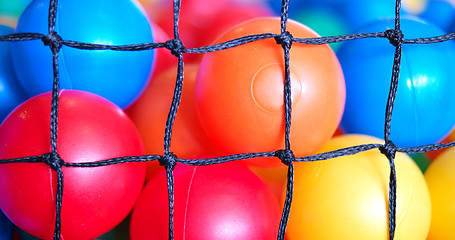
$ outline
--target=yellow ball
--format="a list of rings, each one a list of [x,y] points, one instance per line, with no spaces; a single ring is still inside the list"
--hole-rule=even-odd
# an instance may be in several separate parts
[[[428,0],[403,0],[402,3],[402,8],[411,14],[417,15],[423,12],[425,9],[427,5]]]
[[[307,163],[295,163],[294,194],[287,231],[288,240],[317,239],[384,240],[388,238],[388,189],[390,168],[386,157],[376,148],[356,155],[345,156],[329,160]],[[429,193],[422,173],[410,157],[402,153],[397,153],[395,160],[397,179],[397,200],[395,240],[422,240],[426,239],[430,224],[431,214],[431,206]],[[325,145],[319,152],[325,152],[357,145],[372,143],[382,143],[380,139],[362,135],[343,135],[334,138]]]
[[[432,203],[432,213],[430,229],[428,237],[428,240],[436,240],[455,239],[455,148],[451,148],[439,155],[431,164],[425,173],[425,177],[429,190]]]

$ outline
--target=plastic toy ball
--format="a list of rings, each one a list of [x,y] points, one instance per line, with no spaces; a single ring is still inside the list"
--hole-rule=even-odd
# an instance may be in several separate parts
[[[349,26],[344,16],[335,8],[326,7],[317,5],[318,6],[310,6],[301,8],[295,15],[294,19],[309,27],[314,30],[319,34],[324,37],[331,36],[336,36],[346,34],[350,32]],[[341,43],[333,43],[329,45],[336,51]]]
[[[17,21],[19,17],[31,1],[32,0],[6,0],[0,2],[0,24],[4,24],[11,27],[15,27],[17,23]]]
[[[174,66],[154,77],[150,82],[143,94],[126,112],[131,118],[137,127],[144,142],[145,148],[147,154],[164,154],[164,145],[163,141],[165,132],[165,127],[171,105],[176,80],[177,68],[174,64]],[[196,74],[199,66],[195,64],[189,65],[184,66],[184,75],[182,96],[173,127],[172,133],[171,146],[170,150],[176,155],[181,158],[193,158],[199,155],[220,155],[219,151],[205,134],[197,116],[195,108],[194,91]],[[163,168],[157,161],[148,162],[147,179],[151,178],[154,174]]]
[[[227,31],[239,24],[243,22],[257,18],[269,17],[273,16],[273,12],[265,5],[261,4],[258,2],[254,3],[254,1],[248,4],[241,1],[237,1],[237,4],[233,4],[227,7],[222,10],[223,14],[217,14],[217,17],[215,18],[212,26],[207,26],[208,29],[202,34],[201,45],[209,45],[211,44]]]
[[[435,160],[440,154],[447,150],[446,148],[443,148],[441,149],[430,151],[423,153],[429,160],[431,162]],[[453,129],[452,132],[445,138],[441,141],[438,143],[450,143],[455,141],[455,132]]]
[[[455,230],[453,227],[453,223],[455,220],[455,174],[454,176],[455,168],[455,149],[451,148],[444,152],[433,161],[425,173],[425,177],[429,190],[432,204],[431,221],[430,229],[427,240],[454,239],[455,237]]]
[[[143,90],[148,80],[153,65],[154,51],[136,51],[82,50],[63,46],[59,54],[60,89],[76,89],[91,92],[104,97],[122,108],[129,106]],[[102,0],[98,1],[86,0],[67,0],[58,2],[57,18],[55,31],[65,40],[96,44],[119,45],[137,44],[153,42],[151,28],[149,22],[137,4],[130,0]],[[20,81],[29,96],[33,96],[44,92],[51,91],[53,79],[52,56],[50,49],[40,40],[34,41],[13,42],[13,62]],[[20,17],[16,32],[34,32],[48,34],[48,22],[49,0],[34,0]]]
[[[364,239],[379,240],[388,239],[388,188],[390,168],[387,158],[377,148],[368,151],[356,154],[318,162],[295,163],[294,194],[287,231],[288,240],[311,239]],[[400,240],[412,239],[425,240],[430,226],[431,210],[430,195],[423,175],[413,160],[403,153],[396,153],[395,161],[397,182],[397,194],[395,239]],[[382,142],[378,139],[363,135],[344,135],[339,137],[335,137],[319,150],[319,152],[326,152],[357,145]]]
[[[331,8],[335,9],[340,7],[344,5],[351,0],[300,0],[296,1],[289,1],[289,9],[288,7],[290,17],[293,18],[301,11],[309,7],[311,8],[314,7],[320,7]],[[270,6],[273,10],[274,10],[275,14],[280,15],[283,0],[268,0],[266,1]]]
[[[0,209],[0,240],[11,240],[14,228],[13,225],[8,218],[4,215],[2,211]]]
[[[284,56],[282,47],[272,38],[253,42],[222,51],[208,53],[203,58],[196,81],[196,109],[207,134],[218,147],[229,154],[247,152],[275,151],[280,148],[284,148]],[[296,157],[312,153],[328,141],[337,128],[344,107],[345,95],[345,88],[343,74],[337,59],[331,48],[327,45],[315,46],[293,43],[290,52],[290,60],[292,97],[292,122],[290,139]],[[262,18],[245,22],[233,28],[218,39],[217,44],[250,34],[273,33],[280,34],[280,18]],[[316,33],[305,26],[294,21],[288,21],[287,30],[296,38],[306,38],[319,37]]]
[[[26,94],[22,88],[22,87],[17,79],[12,66],[11,51],[11,43],[7,42],[0,42],[0,103],[0,124],[8,114],[16,107],[21,103],[27,99]],[[12,34],[15,31],[11,28],[6,26],[0,25],[0,35]]]
[[[280,218],[280,207],[276,198],[264,182],[242,164],[236,162],[231,163],[197,167],[184,165],[177,165],[174,171],[175,190],[174,201],[174,240],[193,240],[202,239],[231,240],[276,239]],[[164,170],[147,183],[133,211],[131,218],[131,240],[152,239],[165,239],[169,238],[168,229],[169,224],[167,179]]]
[[[287,181],[287,176],[288,168],[287,168],[282,164],[281,163],[282,167],[267,168],[259,166],[260,167],[254,167],[256,166],[252,164],[248,164],[249,169],[259,176],[272,190],[279,201],[281,198],[283,193],[283,189],[286,185]]]
[[[406,147],[419,146],[438,142],[451,132],[455,122],[455,112],[447,110],[449,106],[455,106],[455,96],[450,89],[455,89],[455,83],[452,79],[455,73],[450,63],[455,56],[455,46],[453,42],[445,42],[432,45],[403,44],[400,75],[391,124],[391,140],[399,147]],[[347,133],[360,133],[383,138],[384,132],[385,110],[390,86],[395,47],[390,44],[387,39],[361,39],[347,42],[340,47],[337,53],[345,75],[346,85],[346,105],[344,114],[340,126]],[[413,18],[403,18],[400,22],[405,39],[410,39],[429,36],[439,36],[445,34],[435,26]],[[378,32],[394,28],[394,19],[386,19],[370,24],[359,30],[359,32]]]
[[[268,17],[272,16],[272,12],[267,5],[259,1],[218,0],[217,1],[209,0],[187,0],[181,2],[179,21],[179,36],[186,48],[193,48],[211,45],[218,37],[236,25],[248,20],[261,17]],[[174,30],[173,19],[165,16],[155,21],[169,36],[173,36]],[[199,63],[203,54],[184,54],[185,62]],[[167,5],[162,11],[171,13],[173,8],[173,1],[166,1]],[[149,8],[152,13],[157,9]]]
[[[454,24],[455,18],[455,7],[454,3],[452,3],[446,0],[429,0],[425,9],[419,16],[420,17],[436,25],[442,29],[447,32],[452,32],[451,26],[453,22]]]
[[[146,167],[144,163],[128,163],[92,168],[62,167],[64,182],[61,219],[61,239],[92,239],[105,233],[121,222],[131,210],[144,184]],[[69,163],[93,162],[118,157],[144,155],[143,143],[133,123],[117,106],[103,98],[90,93],[76,90],[64,90],[60,92],[59,107],[57,150],[61,158]],[[0,164],[0,207],[16,226],[30,234],[41,239],[52,239],[55,220],[55,197],[57,185],[57,175],[46,163],[11,163],[9,164]],[[8,159],[42,155],[50,152],[50,119],[51,93],[44,93],[28,100],[15,109],[0,126],[0,159]]]
[[[429,166],[431,161],[430,160],[426,154],[422,153],[417,153],[419,154],[409,154],[409,155],[414,161],[418,166],[422,172],[422,173],[426,173],[425,172]]]
[[[174,68],[178,63],[178,58],[171,54],[171,53],[168,49],[164,48],[159,48],[155,50],[156,56],[155,54],[155,59],[156,59],[152,74],[150,78],[151,79],[152,79],[157,75],[164,71],[165,71],[170,68]],[[163,43],[171,39],[158,25],[152,23],[152,29],[154,40],[154,41],[159,43]]]
[[[374,0],[366,1],[348,0],[344,6],[340,9],[343,15],[345,16],[350,27],[350,32],[356,31],[361,27],[365,25],[383,18],[395,16],[395,1]],[[404,15],[404,9],[401,9],[401,11]]]
[[[430,0],[406,0],[402,1],[402,8],[408,13],[413,15],[417,15],[424,11],[428,4],[428,1]]]

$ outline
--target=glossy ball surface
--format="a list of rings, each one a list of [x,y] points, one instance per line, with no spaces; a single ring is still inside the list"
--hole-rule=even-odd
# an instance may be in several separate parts
[[[193,240],[200,239],[223,240],[276,239],[280,218],[280,208],[277,200],[268,186],[241,163],[236,162],[225,164],[219,164],[198,167],[182,165],[177,165],[174,171],[174,178],[175,184],[174,191],[174,234],[175,240]],[[168,239],[168,195],[166,175],[163,171],[148,182],[137,203],[131,217],[131,240],[150,239]]]
[[[92,239],[110,230],[123,220],[131,210],[143,186],[145,177],[145,163],[124,163],[115,165],[92,168],[62,167],[64,182],[61,219],[62,223],[61,236],[65,239]],[[98,161],[118,157],[144,155],[143,143],[134,125],[121,109],[105,99],[93,94],[76,90],[64,90],[60,92],[59,106],[57,150],[61,158],[67,163],[78,163]],[[55,219],[55,200],[57,185],[57,173],[44,163],[9,163],[0,165],[0,207],[16,226],[41,239],[52,239]],[[0,127],[0,159],[8,159],[42,155],[51,151],[50,142],[50,117],[51,93],[44,93],[28,100],[13,111]]]
[[[60,84],[61,89],[74,89],[88,91],[104,97],[122,108],[129,106],[143,90],[147,82],[153,66],[154,51],[121,51],[99,50],[84,50],[63,46],[59,54],[59,62]],[[58,2],[55,30],[62,39],[87,43],[111,45],[122,45],[137,44],[153,42],[152,32],[149,21],[135,3],[129,0],[103,0],[99,1],[83,0],[68,0]],[[14,67],[21,83],[29,96],[34,96],[40,93],[51,91],[53,79],[52,54],[48,46],[44,46],[41,40],[14,42],[12,47]],[[48,22],[49,0],[34,0],[20,17],[16,32],[33,32],[48,35]]]
[[[453,227],[453,223],[455,220],[455,179],[454,175],[455,167],[455,150],[452,148],[445,151],[432,162],[425,173],[425,177],[430,193],[432,205],[432,211],[430,231],[427,240],[451,239],[455,238],[455,230]]]
[[[225,50],[206,54],[202,61],[196,81],[196,110],[207,134],[218,147],[227,153],[274,151],[284,147],[284,59],[282,47],[272,38],[253,42]],[[293,43],[290,52],[290,67],[292,95],[292,122],[290,139],[296,157],[312,153],[330,138],[337,128],[344,107],[345,93],[344,78],[336,56],[328,45],[315,46]],[[220,43],[250,34],[273,33],[280,33],[280,18],[262,18],[245,22],[230,30],[216,41]],[[289,21],[287,26],[290,33],[296,38],[314,37],[318,36],[314,31],[294,21]]]
[[[288,240],[311,239],[388,239],[388,188],[390,168],[387,158],[376,148],[365,152],[317,162],[295,163],[294,194],[287,231]],[[430,226],[431,208],[430,196],[423,175],[413,160],[403,153],[396,153],[395,161],[397,181],[397,198],[395,239],[426,239],[427,233]],[[379,139],[363,135],[352,135],[348,134],[331,139],[319,152],[325,152],[362,144],[381,143]]]
[[[455,122],[455,111],[449,111],[447,106],[455,106],[455,96],[450,89],[455,89],[455,82],[451,80],[455,73],[450,64],[451,59],[455,58],[455,46],[453,42],[425,45],[417,44],[403,44],[400,75],[391,124],[391,140],[399,147],[411,147],[435,143],[441,140],[452,131]],[[380,138],[384,138],[384,126],[386,105],[390,86],[395,47],[389,43],[387,39],[360,39],[344,43],[339,49],[337,54],[344,72],[346,84],[346,106],[340,126],[347,133],[358,133],[370,135]],[[403,34],[406,39],[443,35],[442,31],[434,26],[414,18],[403,18],[401,22]],[[368,25],[358,31],[363,32],[376,32],[394,28],[394,19],[385,19]]]
[[[0,124],[11,111],[21,103],[27,99],[27,96],[25,92],[19,82],[12,66],[11,49],[11,42],[0,42],[0,103]],[[0,35],[5,35],[14,33],[14,29],[0,24]]]
[[[126,112],[135,124],[144,142],[145,149],[147,154],[153,154],[164,155],[164,144],[165,128],[173,97],[177,73],[177,65],[172,65],[174,66],[153,77],[142,95]],[[180,158],[191,158],[202,155],[220,155],[219,151],[205,134],[197,116],[195,108],[195,80],[199,65],[195,64],[186,64],[184,68],[184,74],[182,94],[173,127],[172,132],[170,151]],[[164,167],[158,165],[158,161],[148,162],[147,179],[149,179]]]

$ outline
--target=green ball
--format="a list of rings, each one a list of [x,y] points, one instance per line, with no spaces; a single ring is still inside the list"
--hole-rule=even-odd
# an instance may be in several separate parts
[[[430,160],[429,159],[426,155],[422,153],[417,153],[419,154],[409,154],[409,155],[414,161],[418,166],[422,172],[423,174],[426,171],[430,164]]]
[[[19,18],[23,12],[32,0],[0,0],[0,24],[6,25],[15,28]]]
[[[295,20],[296,20],[305,25],[316,31],[319,35],[323,37],[343,35],[349,33],[349,28],[348,24],[345,19],[332,9],[324,7],[314,7],[310,6],[302,9],[295,15]],[[330,45],[334,51],[339,48],[340,43],[332,43]]]
[[[12,17],[18,19],[22,13],[31,1],[32,0],[7,0],[3,1],[0,1],[0,15],[3,16],[7,16]]]

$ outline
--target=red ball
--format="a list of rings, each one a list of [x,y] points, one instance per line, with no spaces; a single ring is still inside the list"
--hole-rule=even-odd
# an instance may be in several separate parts
[[[162,72],[168,69],[173,67],[178,64],[178,59],[176,56],[172,55],[169,49],[163,47],[161,48],[157,48],[155,52],[156,53],[155,58],[156,58],[155,65],[153,68],[152,73],[150,77],[151,78],[147,85],[149,85],[153,78],[158,75]],[[154,38],[154,41],[158,43],[163,43],[171,39],[158,25],[154,24],[152,24],[152,30]]]
[[[280,220],[280,207],[276,198],[270,188],[243,164],[237,162],[231,163],[197,167],[182,165],[177,165],[174,172],[175,187],[174,224],[174,234],[175,240],[185,240],[202,239],[219,240],[276,239]],[[168,239],[168,193],[165,172],[163,171],[148,182],[137,203],[131,217],[131,240],[148,239]]]
[[[213,43],[219,36],[232,27],[247,20],[262,17],[272,16],[272,11],[266,4],[259,2],[253,2],[230,0],[186,0],[181,2],[179,21],[179,35],[186,48],[193,48],[205,46]],[[156,17],[150,16],[169,36],[173,36],[174,30],[172,14],[173,8],[173,1],[168,1],[161,5],[163,11],[170,15]],[[146,11],[151,15],[156,15],[154,8],[145,6]]]
[[[125,163],[115,165],[92,168],[63,167],[64,182],[61,219],[61,239],[92,239],[110,230],[123,220],[131,210],[143,186],[145,177],[145,163]],[[59,108],[57,150],[61,158],[68,163],[80,163],[98,161],[118,157],[144,155],[143,144],[137,131],[132,122],[119,107],[101,97],[90,93],[74,90],[60,91]],[[10,163],[0,165],[0,207],[11,220],[20,228],[41,239],[52,239],[55,221],[57,178],[56,172],[44,163]],[[0,127],[0,159],[8,159],[42,155],[50,152],[50,118],[51,94],[48,92],[29,99],[13,111]]]

